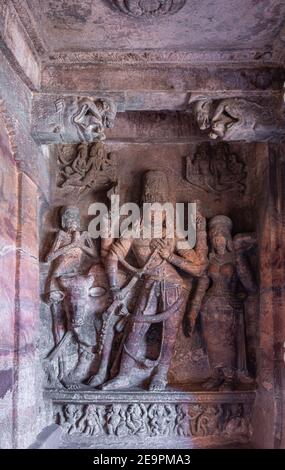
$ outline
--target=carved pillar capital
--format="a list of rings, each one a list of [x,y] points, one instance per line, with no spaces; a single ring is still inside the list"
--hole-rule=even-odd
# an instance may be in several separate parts
[[[52,143],[61,143],[98,142],[106,139],[105,133],[105,129],[113,127],[117,111],[117,105],[113,100],[108,98],[66,96],[64,97],[52,97],[53,99],[46,100],[42,98],[35,98],[33,105],[33,114],[32,133],[35,139],[41,143],[45,144]]]

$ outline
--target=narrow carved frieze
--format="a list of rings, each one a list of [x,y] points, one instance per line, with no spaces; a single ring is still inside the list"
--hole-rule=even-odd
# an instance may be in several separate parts
[[[67,435],[79,434],[89,437],[103,438],[110,436],[121,439],[125,437],[138,438],[148,437],[157,438],[165,437],[177,439],[190,436],[200,438],[207,438],[211,436],[221,436],[244,440],[249,439],[250,429],[250,420],[251,408],[248,404],[240,403],[227,404],[201,403],[188,404],[184,403],[131,403],[121,403],[116,401],[112,404],[93,404],[67,403],[55,406],[55,419]]]

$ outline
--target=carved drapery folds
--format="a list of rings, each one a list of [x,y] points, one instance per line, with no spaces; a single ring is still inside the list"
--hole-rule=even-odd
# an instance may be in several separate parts
[[[60,143],[99,142],[106,139],[105,130],[113,127],[117,111],[117,105],[112,99],[87,97],[68,96],[59,98],[54,97],[54,101],[45,102],[45,100],[40,96],[35,98],[34,103],[34,113],[36,117],[33,123],[33,135],[35,139],[41,143]]]
[[[145,0],[110,0],[110,3],[113,8],[132,17],[142,19],[171,15],[179,11],[185,4],[187,0],[151,0],[153,1]]]
[[[217,99],[206,98],[197,100],[194,104],[194,112],[199,127],[202,131],[207,130],[210,138],[214,139],[218,138],[227,141],[241,140],[250,141],[259,141],[272,139],[284,131],[284,118],[282,115],[282,110],[281,105],[275,102],[259,103],[243,98],[233,98]]]

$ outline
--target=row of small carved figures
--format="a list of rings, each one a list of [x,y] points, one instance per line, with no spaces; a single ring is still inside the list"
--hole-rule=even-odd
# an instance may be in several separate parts
[[[250,407],[241,403],[229,404],[163,404],[159,403],[149,404],[138,403],[128,404],[97,405],[93,404],[84,405],[72,403],[57,405],[56,414],[56,420],[67,434],[81,433],[87,436],[102,436],[106,435],[119,437],[130,436],[147,437],[170,436],[188,436],[199,437],[224,435],[247,438],[250,432]]]

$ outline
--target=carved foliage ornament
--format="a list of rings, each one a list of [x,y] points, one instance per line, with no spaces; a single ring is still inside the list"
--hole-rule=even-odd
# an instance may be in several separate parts
[[[130,16],[141,19],[148,18],[156,17],[173,14],[179,11],[185,4],[187,0],[110,0],[111,5],[116,9]]]

